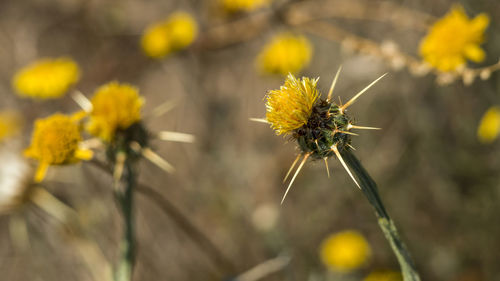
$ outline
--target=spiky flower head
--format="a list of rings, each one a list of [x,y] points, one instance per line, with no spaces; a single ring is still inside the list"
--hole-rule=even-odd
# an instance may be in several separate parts
[[[196,38],[198,31],[197,23],[191,15],[185,12],[175,12],[166,19],[159,22],[156,22],[148,26],[145,30],[141,39],[141,47],[146,55],[153,58],[162,58],[171,53],[188,47]]]
[[[427,63],[439,70],[445,72],[454,71],[465,64],[467,59],[475,62],[480,62],[484,60],[485,56],[485,51],[479,46],[484,40],[484,33],[489,23],[489,18],[485,13],[480,14],[473,19],[469,19],[461,5],[455,5],[446,15],[435,23],[430,29],[426,37],[421,41],[420,48],[420,54]]]
[[[90,120],[86,128],[90,134],[94,135],[107,142],[112,141],[117,130],[124,130],[141,120],[141,109],[144,103],[144,99],[140,96],[136,87],[125,83],[121,84],[115,81],[113,81],[98,88],[91,99],[92,109],[90,113]]]
[[[485,144],[492,143],[496,139],[497,139],[500,133],[500,106],[492,106],[486,111],[481,119],[477,132],[477,136],[480,142]]]
[[[89,160],[92,156],[92,151],[80,148],[81,136],[81,127],[78,120],[81,116],[69,116],[57,113],[50,116],[44,119],[36,119],[30,147],[25,150],[25,156],[39,160],[39,165],[35,177],[36,182],[42,181],[45,176],[47,169],[49,165],[60,165],[74,163],[83,160]]]
[[[350,272],[360,267],[367,262],[371,255],[371,248],[370,246],[362,234],[355,230],[347,230],[330,235],[323,241],[320,247],[320,253],[321,261],[331,270],[344,273]]]
[[[13,87],[20,96],[34,98],[42,99],[57,98],[62,96],[68,91],[70,87],[78,81],[80,76],[80,71],[78,66],[75,61],[67,57],[63,57],[59,58],[46,58],[38,60],[23,68],[16,73],[12,81]]]
[[[295,78],[292,74],[289,74],[285,81],[285,84],[278,90],[270,90],[267,96],[266,109],[266,118],[278,135],[285,135],[290,134],[295,130],[305,125],[311,115],[314,106],[319,97],[319,93],[317,89],[317,83],[318,79],[312,79],[304,77],[300,79]]]
[[[1,112],[0,113],[0,141],[11,136],[16,134],[20,129],[21,125],[21,120],[20,116],[16,112],[8,111],[3,111]]]
[[[299,72],[309,64],[312,56],[313,48],[310,42],[306,37],[289,33],[284,33],[276,36],[262,49],[257,58],[257,62],[260,69],[263,73],[286,75],[289,73],[296,74]]]
[[[273,0],[220,0],[220,3],[224,10],[230,13],[241,12],[250,12],[270,4],[269,3]]]

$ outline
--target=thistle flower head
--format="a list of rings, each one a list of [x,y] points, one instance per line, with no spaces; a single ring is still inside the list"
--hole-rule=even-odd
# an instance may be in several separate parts
[[[480,62],[484,60],[485,56],[485,52],[481,49],[480,45],[484,40],[484,33],[489,23],[489,17],[484,13],[479,15],[472,19],[467,17],[462,6],[456,5],[442,18],[435,23],[430,29],[428,34],[421,42],[419,51],[424,60],[432,66],[439,70],[444,72],[458,70],[456,69],[465,64],[467,59],[476,62]]]
[[[290,182],[282,201],[284,200],[297,175],[309,157],[324,160],[328,171],[327,159],[334,155],[338,158],[358,187],[359,185],[341,157],[341,152],[351,147],[351,135],[355,135],[350,129],[378,129],[378,128],[358,126],[354,125],[352,119],[345,114],[345,110],[372,86],[382,78],[385,74],[374,81],[359,92],[345,104],[339,105],[331,101],[331,96],[340,72],[339,68],[326,99],[321,99],[317,86],[318,79],[302,78],[297,80],[291,73],[287,78],[284,85],[278,90],[268,91],[266,103],[266,119],[256,119],[256,121],[262,121],[271,125],[278,135],[289,135],[296,140],[301,152],[292,165],[285,178],[286,180],[302,155],[302,160]]]
[[[371,247],[360,232],[353,230],[346,230],[329,236],[323,241],[320,247],[320,256],[323,263],[330,269],[334,271],[345,273],[352,271],[362,266],[371,257]]]
[[[162,58],[171,53],[186,48],[193,42],[197,35],[198,29],[196,21],[190,14],[183,12],[176,12],[171,15],[165,20],[151,24],[145,30],[141,39],[141,47],[146,55],[153,58]]]
[[[80,76],[80,71],[78,65],[71,59],[66,57],[56,58],[57,59],[47,58],[38,60],[18,71],[15,75],[12,81],[13,87],[20,96],[43,99],[54,98],[60,97],[66,93],[71,86],[77,82]]]
[[[266,107],[266,118],[278,135],[284,134],[287,135],[306,124],[313,110],[313,106],[314,106],[319,97],[319,93],[317,89],[317,83],[318,79],[312,79],[304,77],[300,79],[296,79],[292,74],[289,74],[283,86],[281,86],[279,90],[270,90],[267,96]]]
[[[272,39],[272,41],[265,46],[257,57],[257,63],[262,72],[272,74],[286,75],[290,73],[296,74],[309,64],[312,56],[312,46],[307,38],[303,36],[290,34],[291,33],[284,33],[278,35]]]
[[[17,113],[9,111],[3,111],[5,112],[0,112],[0,141],[11,136],[16,134],[20,129],[21,125],[20,117]]]
[[[117,130],[124,130],[141,120],[141,109],[144,103],[144,99],[138,94],[138,89],[128,84],[121,84],[117,82],[111,82],[98,88],[91,100],[92,110],[90,113],[90,121],[87,127],[89,133],[107,142],[112,141]]]
[[[36,120],[30,147],[25,150],[25,156],[39,160],[39,165],[35,177],[35,181],[40,182],[44,177],[47,169],[49,165],[59,165],[73,163],[83,160],[89,160],[92,156],[91,150],[81,149],[79,145],[82,139],[80,133],[81,129],[77,119],[73,117],[61,114],[55,114],[43,119]]]
[[[255,10],[264,6],[268,5],[272,0],[220,0],[221,5],[226,11],[230,13],[241,12],[249,12]]]

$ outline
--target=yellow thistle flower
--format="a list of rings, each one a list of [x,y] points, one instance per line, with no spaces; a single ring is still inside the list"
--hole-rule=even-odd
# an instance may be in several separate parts
[[[38,60],[18,71],[15,75],[12,81],[13,87],[20,96],[27,97],[44,99],[61,97],[67,92],[69,88],[79,80],[80,72],[78,65],[71,59],[66,57],[56,58],[46,58]]]
[[[371,250],[370,246],[362,234],[354,230],[347,230],[328,236],[322,243],[320,247],[320,256],[323,263],[331,270],[344,273],[350,272],[362,266],[371,256]]]
[[[138,94],[138,89],[128,84],[121,84],[115,81],[99,87],[91,100],[92,106],[92,110],[90,113],[90,121],[86,129],[89,133],[98,137],[105,141],[109,142],[113,140],[116,130],[121,129],[126,129],[133,124],[141,120],[141,109],[144,103],[144,99]]]
[[[146,55],[153,58],[161,58],[171,53],[188,47],[196,38],[198,31],[197,23],[190,14],[183,12],[175,12],[166,19],[152,24],[146,28],[141,39],[141,47]]]
[[[240,12],[246,11],[247,12],[253,11],[260,8],[268,5],[272,0],[220,0],[220,3],[223,8],[229,13]]]
[[[80,126],[78,123],[78,118],[61,114],[54,114],[44,119],[40,119],[36,120],[30,147],[25,150],[25,156],[39,160],[39,165],[35,175],[35,181],[40,182],[44,178],[49,165],[58,165],[74,163],[80,160],[87,160],[92,158],[92,151],[80,148],[79,145],[82,139],[80,133]]]
[[[374,271],[364,278],[363,281],[403,281],[403,278],[401,273],[400,272],[390,271]]]
[[[306,124],[314,106],[319,97],[319,93],[316,87],[318,79],[312,79],[304,77],[301,79],[297,79],[291,74],[289,74],[283,86],[281,86],[279,90],[272,90],[267,94],[266,109],[266,119],[271,125],[278,135],[284,134],[288,134]]]
[[[458,70],[456,69],[465,64],[467,59],[476,62],[480,62],[484,60],[485,56],[485,51],[479,46],[484,40],[484,33],[489,23],[489,17],[483,13],[477,16],[473,19],[469,19],[465,13],[463,7],[459,5],[455,5],[444,17],[436,22],[430,29],[426,37],[421,41],[420,48],[420,54],[427,63],[439,70],[444,72]]]
[[[492,106],[486,111],[481,119],[477,132],[477,137],[480,142],[485,144],[492,143],[499,136],[500,132],[500,106]]]
[[[0,141],[1,141],[6,138],[16,134],[20,129],[21,125],[21,119],[19,115],[17,113],[9,111],[4,111],[6,112],[0,112]]]
[[[257,58],[258,65],[262,72],[266,73],[286,75],[290,73],[296,74],[309,64],[312,56],[312,45],[306,37],[293,35],[294,34],[285,33],[276,36],[261,51]]]

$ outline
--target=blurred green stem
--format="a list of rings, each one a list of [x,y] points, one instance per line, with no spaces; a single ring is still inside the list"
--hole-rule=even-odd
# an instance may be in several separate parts
[[[124,229],[123,238],[120,247],[120,260],[115,273],[115,281],[128,281],[132,280],[132,274],[135,261],[135,238],[134,231],[133,202],[133,198],[136,181],[135,173],[133,165],[128,158],[125,162],[125,164],[123,177],[125,184],[124,190],[116,189],[116,193],[121,209],[124,222]]]
[[[404,281],[420,281],[420,278],[415,268],[415,266],[407,249],[401,239],[394,223],[388,214],[384,206],[378,193],[378,189],[376,184],[353,153],[349,150],[345,150],[341,152],[341,156],[357,177],[362,191],[375,210],[378,218],[378,223],[396,256],[402,271]]]

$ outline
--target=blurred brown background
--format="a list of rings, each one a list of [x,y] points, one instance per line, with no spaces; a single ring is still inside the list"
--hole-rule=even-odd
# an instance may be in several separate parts
[[[153,147],[177,169],[173,175],[144,160],[140,168],[141,180],[165,196],[200,229],[234,265],[232,269],[223,266],[201,250],[157,204],[140,194],[136,196],[138,255],[135,280],[225,280],[281,253],[293,258],[287,268],[261,280],[331,280],[318,257],[319,243],[330,233],[346,229],[357,229],[366,236],[373,249],[373,258],[366,266],[343,280],[361,280],[370,270],[382,268],[398,270],[398,264],[378,226],[372,209],[337,161],[330,159],[331,179],[327,178],[323,162],[308,163],[297,179],[284,205],[278,205],[286,186],[281,181],[297,153],[293,144],[278,136],[266,125],[249,121],[249,117],[264,117],[264,97],[267,90],[278,88],[283,82],[283,77],[263,76],[256,71],[255,58],[262,46],[279,31],[300,29],[288,26],[283,18],[284,11],[297,3],[281,2],[253,13],[224,18],[216,10],[217,2],[206,1],[2,0],[0,6],[0,109],[19,109],[27,120],[23,142],[28,145],[32,120],[58,111],[68,113],[79,109],[70,96],[50,101],[34,101],[17,97],[11,87],[11,78],[17,69],[40,57],[69,55],[79,63],[83,73],[77,88],[89,97],[99,85],[115,79],[137,85],[146,99],[145,113],[166,100],[178,100],[178,106],[164,116],[146,121],[150,131],[168,130],[195,134],[195,144],[156,142]],[[320,89],[326,93],[339,64],[344,66],[335,93],[345,101],[383,73],[390,73],[352,107],[349,113],[362,125],[381,127],[382,131],[363,131],[353,142],[358,156],[377,182],[382,196],[416,262],[423,280],[446,280],[467,281],[500,280],[499,172],[500,163],[498,142],[483,146],[476,140],[476,129],[481,116],[488,107],[499,102],[500,76],[495,72],[490,79],[465,86],[459,81],[446,86],[438,86],[432,74],[422,77],[413,76],[405,69],[394,71],[381,58],[348,51],[340,42],[303,32],[314,45],[313,61],[301,74],[312,77],[321,76]],[[37,207],[28,205],[16,213],[27,221],[30,245],[22,250],[13,245],[8,228],[10,216],[0,216],[0,280],[94,280],[59,224]],[[112,264],[116,261],[121,233],[121,218],[111,192],[111,177],[87,162],[78,165],[52,169],[43,185],[56,196],[79,212],[89,237],[101,247],[105,256]],[[356,35],[376,41],[393,40],[404,52],[417,57],[418,43],[425,32],[412,17],[401,23],[386,18],[394,12],[379,7],[401,7],[407,10],[439,17],[451,7],[452,1],[376,1],[310,1],[318,11],[333,10],[338,6],[353,13],[333,14],[326,20]],[[194,45],[187,50],[160,61],[150,60],[140,52],[139,39],[144,27],[179,9],[190,12],[200,24],[200,34]],[[495,63],[500,54],[500,4],[496,1],[461,1],[470,16],[487,11],[491,19],[485,50],[487,54],[486,65]],[[218,37],[211,31],[253,17],[263,17],[257,23],[250,21],[244,37],[233,33]]]

